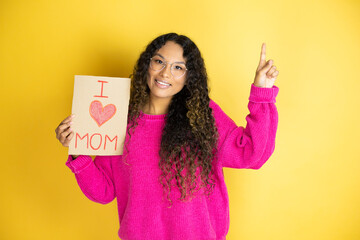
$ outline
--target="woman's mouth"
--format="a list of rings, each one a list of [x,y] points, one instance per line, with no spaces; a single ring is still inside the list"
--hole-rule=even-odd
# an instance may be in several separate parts
[[[168,88],[172,85],[161,81],[159,81],[156,79],[155,78],[156,85],[160,88]]]

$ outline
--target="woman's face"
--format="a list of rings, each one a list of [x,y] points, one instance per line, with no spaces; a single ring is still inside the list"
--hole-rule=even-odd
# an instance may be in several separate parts
[[[149,65],[148,72],[147,83],[150,90],[150,95],[151,99],[158,98],[166,99],[171,100],[174,95],[181,91],[185,84],[186,77],[187,73],[180,77],[176,78],[172,75],[171,70],[171,64],[175,62],[182,62],[185,66],[186,62],[183,56],[183,51],[182,47],[178,44],[172,41],[167,41],[165,45],[163,46],[154,54],[153,58],[157,58],[157,62],[167,62],[166,66],[161,70],[157,71],[153,70]],[[162,84],[158,82],[164,83]]]

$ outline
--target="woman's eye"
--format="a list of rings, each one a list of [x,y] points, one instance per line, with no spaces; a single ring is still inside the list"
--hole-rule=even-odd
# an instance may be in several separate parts
[[[164,63],[160,60],[158,59],[154,61],[157,63],[161,64]]]
[[[180,66],[175,66],[175,69],[177,70],[181,70],[184,69]]]

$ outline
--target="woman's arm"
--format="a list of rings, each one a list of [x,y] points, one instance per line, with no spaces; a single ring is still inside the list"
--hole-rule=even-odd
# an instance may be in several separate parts
[[[275,86],[271,88],[259,88],[252,83],[248,106],[250,113],[246,117],[247,124],[245,128],[241,126],[237,126],[235,122],[223,112],[219,106],[215,104],[214,107],[214,115],[220,136],[218,148],[218,156],[223,167],[238,168],[259,169],[270,157],[274,151],[275,147],[275,140],[278,123],[278,113],[275,104],[279,88]]]
[[[73,156],[69,155],[66,164],[72,171],[75,175],[78,184],[83,193],[91,200],[98,203],[105,204],[110,203],[115,197],[115,189],[112,170],[112,164],[113,156],[95,156],[94,162],[90,156],[82,155],[78,156],[74,161],[72,157]]]

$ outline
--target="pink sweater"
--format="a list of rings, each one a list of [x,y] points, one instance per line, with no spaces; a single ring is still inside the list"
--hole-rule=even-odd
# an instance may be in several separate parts
[[[94,162],[90,156],[81,155],[74,160],[69,156],[66,164],[75,175],[78,185],[87,198],[97,203],[106,204],[117,198],[120,227],[118,233],[119,237],[123,240],[225,240],[229,229],[229,200],[223,173],[223,167],[242,169],[259,169],[270,157],[274,151],[276,134],[278,123],[278,113],[275,104],[279,88],[275,86],[271,88],[259,88],[252,84],[251,87],[248,108],[250,112],[246,119],[247,123],[246,127],[238,126],[222,110],[212,99],[210,103],[219,133],[218,161],[214,167],[215,173],[216,185],[209,199],[206,195],[199,195],[204,191],[199,191],[195,198],[187,202],[182,202],[178,200],[181,194],[177,188],[172,188],[170,196],[173,202],[172,208],[168,208],[169,203],[163,195],[162,185],[158,182],[158,177],[161,172],[158,166],[161,135],[165,122],[166,115],[152,115],[142,114],[129,146],[129,154],[126,160],[130,165],[124,164],[121,156],[96,156]]]

